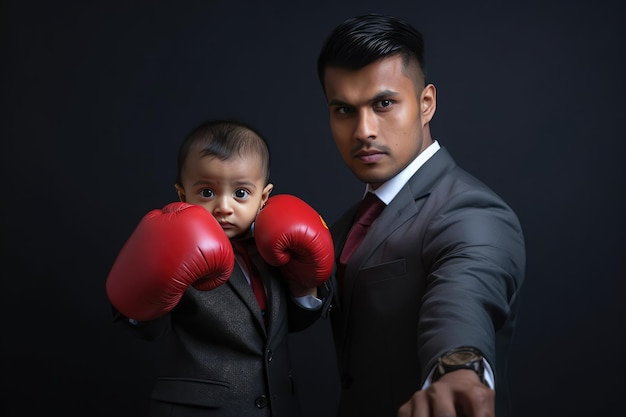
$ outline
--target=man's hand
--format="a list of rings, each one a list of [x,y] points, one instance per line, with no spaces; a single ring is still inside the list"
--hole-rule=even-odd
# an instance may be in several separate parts
[[[409,400],[400,407],[397,417],[437,417],[441,416],[452,417],[495,417],[495,391],[481,382],[474,371],[462,369],[444,375],[426,389],[415,392]]]

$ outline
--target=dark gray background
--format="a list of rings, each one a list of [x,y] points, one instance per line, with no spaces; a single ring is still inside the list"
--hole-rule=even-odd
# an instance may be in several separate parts
[[[207,118],[235,116],[252,123],[269,138],[273,154],[272,176],[276,193],[290,193],[305,199],[331,223],[362,193],[362,187],[342,164],[329,133],[325,104],[315,71],[316,56],[323,39],[334,26],[349,16],[374,11],[402,16],[424,32],[430,80],[438,87],[438,108],[430,130],[462,166],[494,188],[518,213],[527,237],[528,265],[518,327],[510,363],[514,416],[619,416],[624,408],[624,313],[626,184],[623,157],[625,94],[624,8],[621,1],[363,1],[345,2],[333,1],[19,1],[2,1],[2,176],[4,180],[2,212],[2,318],[0,414],[7,417],[59,413],[66,416],[140,416],[146,409],[159,347],[135,340],[113,325],[103,283],[116,254],[143,214],[174,200],[175,154],[179,142],[188,131]],[[336,399],[336,384],[326,322],[292,338],[299,374],[308,373],[303,401],[307,417],[328,417]]]

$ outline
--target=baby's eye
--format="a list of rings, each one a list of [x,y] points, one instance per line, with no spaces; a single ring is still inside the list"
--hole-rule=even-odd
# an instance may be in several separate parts
[[[249,192],[245,189],[237,189],[234,194],[236,198],[243,199],[248,197],[249,196]]]
[[[205,198],[210,198],[215,196],[215,194],[213,190],[209,189],[203,189],[200,191],[200,195]]]

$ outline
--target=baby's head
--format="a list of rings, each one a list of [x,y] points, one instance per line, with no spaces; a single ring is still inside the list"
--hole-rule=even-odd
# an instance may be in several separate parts
[[[178,154],[178,172],[175,186],[180,200],[192,204],[201,205],[213,214],[229,237],[247,237],[258,212],[266,202],[273,187],[269,182],[270,168],[270,158],[268,144],[258,131],[251,127],[238,121],[224,120],[215,120],[204,123],[192,131],[181,144]]]

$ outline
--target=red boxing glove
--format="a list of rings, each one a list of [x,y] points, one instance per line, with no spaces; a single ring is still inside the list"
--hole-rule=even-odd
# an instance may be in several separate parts
[[[189,285],[199,290],[209,290],[214,289],[228,280],[234,267],[234,256],[229,239],[215,218],[204,207],[178,202],[169,204],[162,209],[155,209],[145,215],[122,248],[110,271],[106,281],[106,290],[109,300],[118,311],[127,317],[142,321],[155,319],[165,314],[175,307]]]
[[[256,218],[254,226],[254,235],[257,249],[266,262],[274,266],[280,266],[284,277],[289,280],[295,281],[305,288],[312,288],[317,287],[329,279],[332,272],[334,261],[334,248],[330,231],[321,216],[311,207],[303,201],[292,195],[283,194],[270,197]]]

